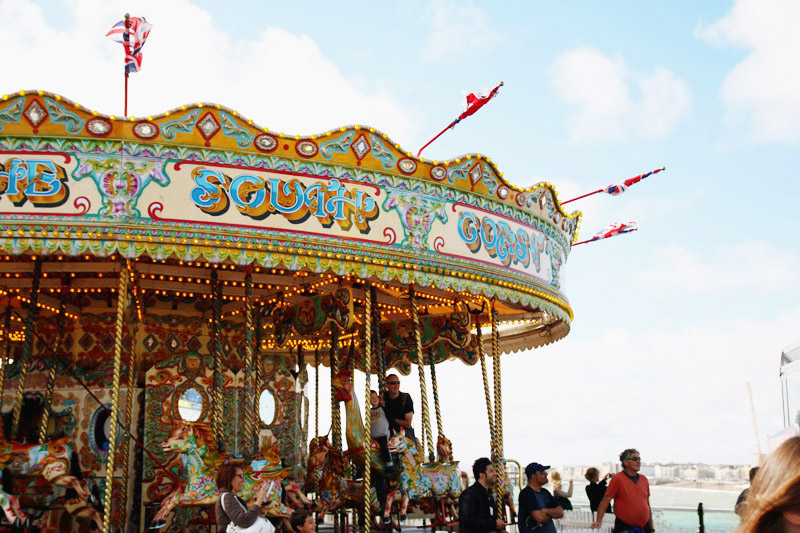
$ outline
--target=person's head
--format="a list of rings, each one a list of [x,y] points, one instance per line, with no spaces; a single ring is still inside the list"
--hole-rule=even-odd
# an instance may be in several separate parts
[[[800,437],[795,437],[786,441],[769,457],[758,471],[752,483],[747,499],[747,503],[739,531],[743,533],[758,533],[768,531],[800,531]]]
[[[620,455],[620,460],[624,469],[629,470],[636,472],[640,471],[641,465],[641,455],[638,450],[634,449],[625,449]]]
[[[529,485],[542,486],[548,482],[548,475],[547,470],[551,467],[539,464],[541,463],[529,463],[525,469],[525,474],[528,480]]]
[[[380,403],[380,399],[379,396],[376,391],[372,390],[370,392],[370,403],[372,408],[378,407]]]
[[[399,394],[400,390],[400,381],[399,377],[395,374],[389,374],[386,379],[386,390],[390,397],[394,399]]]
[[[491,460],[485,457],[483,457],[476,460],[473,464],[472,468],[474,477],[476,482],[482,482],[488,486],[492,486],[496,483],[497,475],[492,465]]]
[[[295,510],[290,517],[290,523],[293,533],[314,533],[315,529],[315,525],[313,516],[311,512],[307,510]]]
[[[554,488],[561,488],[562,486],[562,479],[560,474],[558,471],[554,471],[549,474],[549,478]]]
[[[756,467],[752,467],[749,471],[749,480],[751,484],[760,468],[757,465]]]
[[[590,483],[596,483],[599,479],[599,470],[593,466],[586,470],[585,477]]]
[[[244,481],[243,472],[242,468],[238,465],[233,463],[225,463],[219,469],[216,482],[220,492],[232,492],[236,493],[240,492]]]

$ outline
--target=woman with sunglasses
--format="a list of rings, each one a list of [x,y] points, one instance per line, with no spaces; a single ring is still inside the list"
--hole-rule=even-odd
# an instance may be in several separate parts
[[[238,495],[242,489],[244,481],[243,470],[238,464],[226,463],[220,467],[217,477],[217,485],[220,495],[215,507],[218,533],[274,533],[275,529],[269,522],[260,516],[263,510],[270,505],[270,501],[265,502],[268,485],[263,484],[257,489],[253,504],[248,507],[245,501]]]

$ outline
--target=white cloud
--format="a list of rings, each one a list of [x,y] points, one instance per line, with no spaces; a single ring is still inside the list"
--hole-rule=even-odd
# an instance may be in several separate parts
[[[461,53],[465,51],[481,49],[494,40],[495,36],[488,25],[486,13],[469,2],[457,2],[450,0],[434,0],[430,7],[431,32],[427,40],[423,53],[423,57],[430,61],[438,60],[454,53]]]
[[[230,35],[220,31],[209,12],[185,0],[171,1],[145,0],[137,3],[135,15],[145,16],[154,27],[145,46],[142,72],[130,75],[129,114],[141,116],[155,114],[182,104],[200,101],[219,103],[237,110],[260,125],[288,133],[311,134],[349,124],[368,124],[388,133],[401,144],[414,137],[417,121],[413,110],[404,109],[383,86],[357,77],[348,78],[322,52],[312,38],[269,26],[256,35]],[[80,0],[64,5],[71,13],[69,27],[58,30],[49,25],[40,8],[28,0],[1,0],[0,5],[0,47],[4,53],[3,92],[32,88],[53,91],[106,114],[122,114],[123,90],[122,47],[103,36],[127,9],[122,1],[107,2]]]
[[[633,135],[656,137],[666,134],[683,116],[688,109],[690,92],[688,84],[663,67],[655,67],[651,73],[633,73],[620,56],[610,57],[593,48],[579,47],[559,55],[548,70],[554,88],[558,97],[574,109],[569,118],[571,140],[579,141],[617,140]],[[631,88],[632,84],[636,87],[635,93]]]
[[[720,20],[710,26],[698,29],[698,36],[713,44],[749,48],[749,54],[728,73],[721,87],[721,94],[727,109],[727,117],[732,124],[743,123],[748,129],[750,137],[757,141],[772,141],[795,142],[800,140],[800,63],[796,60],[800,52],[800,33],[796,32],[800,20],[800,3],[793,0],[737,0],[731,10]]]
[[[747,242],[734,245],[716,247],[707,258],[676,244],[659,247],[654,253],[652,266],[636,274],[633,279],[642,289],[652,294],[686,295],[691,294],[720,294],[738,290],[778,293],[783,293],[800,285],[800,258],[790,251],[764,242]]]

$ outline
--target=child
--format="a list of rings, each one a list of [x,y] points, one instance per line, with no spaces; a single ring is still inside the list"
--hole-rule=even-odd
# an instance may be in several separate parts
[[[290,524],[292,529],[292,533],[315,533],[315,524],[313,516],[311,512],[307,510],[297,510],[292,513],[290,519]]]
[[[392,474],[395,470],[388,448],[388,440],[390,436],[389,423],[384,409],[380,404],[380,397],[374,390],[370,392],[371,416],[371,426],[370,430],[371,436],[378,444],[381,450],[381,455],[385,465],[385,473]]]

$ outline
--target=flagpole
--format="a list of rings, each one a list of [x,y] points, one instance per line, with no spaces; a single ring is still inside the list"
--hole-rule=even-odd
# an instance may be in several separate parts
[[[639,175],[624,181],[617,184],[616,185],[623,183],[627,186],[637,183],[642,179],[665,170],[665,166],[644,174]],[[605,188],[602,188],[592,192],[561,202],[562,206],[571,202],[606,191],[615,184],[613,184]],[[615,195],[620,194],[625,191],[623,190],[617,193],[609,193]],[[632,183],[627,183],[629,181]]]
[[[124,68],[125,72],[124,93],[124,116],[127,117],[128,115],[128,82],[129,74],[127,68],[127,51],[129,47],[129,37],[130,23],[129,19],[130,17],[129,13],[125,13],[125,33],[123,34],[123,38],[125,42],[126,54],[126,59]]]
[[[586,197],[599,193],[603,191],[603,189],[598,189],[598,190],[591,192],[575,198],[565,201],[561,202],[562,206],[566,204]]]
[[[457,121],[453,121],[438,134],[433,138],[418,151],[417,156],[418,157],[420,157],[421,152],[427,147],[431,144],[449,129],[455,125]]]

